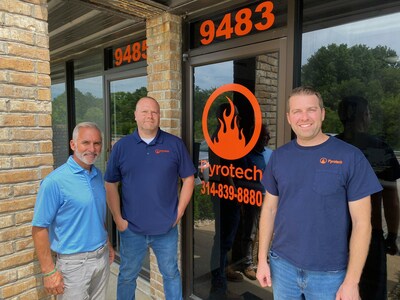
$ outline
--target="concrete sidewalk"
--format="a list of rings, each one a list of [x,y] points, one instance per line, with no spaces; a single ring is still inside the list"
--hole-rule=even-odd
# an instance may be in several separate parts
[[[110,270],[111,272],[110,276],[108,289],[107,294],[107,300],[116,300],[116,295],[117,279],[119,270],[119,266],[118,264],[114,262],[111,266]],[[135,298],[137,300],[151,300],[153,299],[149,296],[150,294],[150,289],[149,282],[148,282],[143,279],[139,277],[137,281],[137,286]]]

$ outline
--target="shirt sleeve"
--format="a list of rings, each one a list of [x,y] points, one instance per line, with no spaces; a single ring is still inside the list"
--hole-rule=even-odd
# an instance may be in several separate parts
[[[42,227],[49,227],[53,221],[56,215],[58,210],[62,204],[62,197],[59,186],[56,181],[50,178],[45,178],[42,182],[40,186],[36,201],[32,223],[33,226]]]

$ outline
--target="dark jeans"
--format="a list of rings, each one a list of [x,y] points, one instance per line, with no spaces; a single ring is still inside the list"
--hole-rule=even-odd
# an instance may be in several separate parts
[[[383,300],[387,299],[387,274],[386,257],[383,232],[382,230],[372,230],[371,241],[367,258],[361,277],[359,285],[361,299],[366,300]]]
[[[215,232],[214,241],[211,252],[211,261],[212,287],[219,289],[226,290],[227,282],[225,272],[225,268],[227,264],[227,255],[232,247],[240,219],[240,207],[236,200],[232,200],[220,199],[216,197],[212,197],[214,214],[215,214]]]

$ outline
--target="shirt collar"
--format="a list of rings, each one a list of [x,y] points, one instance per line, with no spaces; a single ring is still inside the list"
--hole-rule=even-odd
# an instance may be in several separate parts
[[[73,155],[70,155],[67,161],[67,163],[70,168],[74,174],[80,173],[82,172],[86,172],[88,173],[93,177],[97,175],[97,169],[93,164],[90,173],[85,169],[80,166],[73,158]]]
[[[157,143],[159,144],[163,142],[162,130],[159,127],[157,134],[150,144],[149,145],[157,144]],[[138,130],[136,129],[133,134],[134,140],[135,138],[136,143],[144,142],[139,135]]]

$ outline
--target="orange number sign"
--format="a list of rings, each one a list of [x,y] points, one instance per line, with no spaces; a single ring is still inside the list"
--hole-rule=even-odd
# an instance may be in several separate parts
[[[147,59],[147,53],[146,55],[147,46],[147,42],[148,41],[144,40],[143,41],[135,42],[124,47],[120,47],[115,50],[114,55],[115,62],[114,63],[117,67],[122,65],[123,64],[127,64],[137,62],[142,59]]]
[[[230,39],[233,35],[242,36],[249,34],[254,27],[257,31],[264,31],[270,28],[274,24],[275,16],[272,11],[273,9],[273,3],[270,1],[265,1],[256,6],[253,11],[249,8],[240,9],[234,16],[234,21],[232,21],[232,13],[226,13],[219,24],[215,24],[213,20],[206,20],[201,23],[200,28],[200,34],[202,38],[200,41],[202,45],[207,45],[213,42],[215,38],[225,38],[226,40]],[[255,14],[260,14],[262,21],[253,24],[252,17]]]

